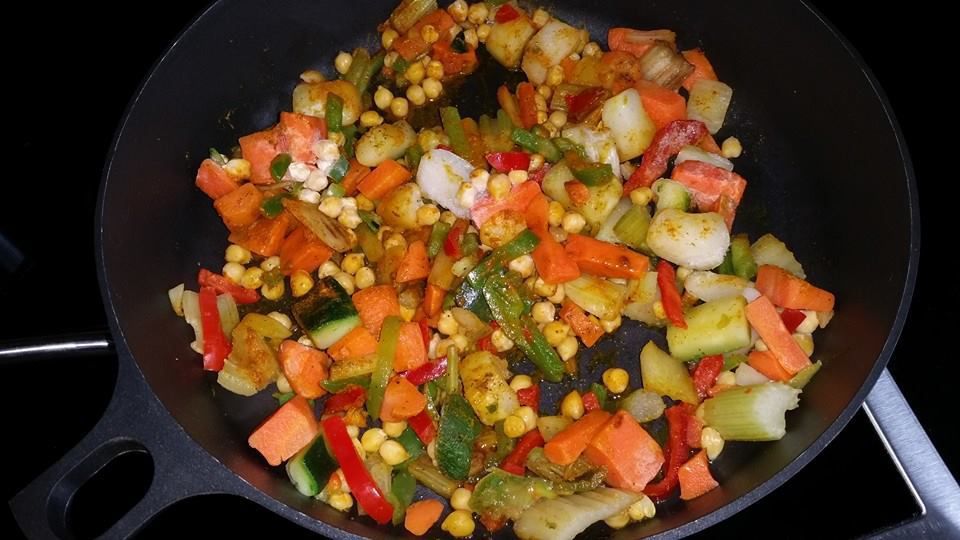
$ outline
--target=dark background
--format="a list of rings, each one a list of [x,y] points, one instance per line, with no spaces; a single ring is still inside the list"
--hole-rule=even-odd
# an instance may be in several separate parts
[[[189,1],[158,4],[124,3],[108,8],[76,3],[57,8],[37,2],[22,7],[20,37],[4,34],[6,95],[5,196],[0,218],[0,231],[24,252],[28,260],[14,276],[0,272],[0,300],[3,306],[0,340],[58,332],[106,329],[93,258],[93,217],[103,158],[126,104],[153,62],[205,2]],[[956,334],[958,287],[947,256],[957,244],[950,212],[954,211],[947,193],[955,191],[956,95],[946,76],[956,70],[946,42],[946,18],[928,1],[916,1],[889,11],[872,2],[861,8],[822,0],[815,3],[861,53],[887,92],[911,150],[921,195],[924,246],[913,307],[891,368],[925,427],[956,474],[960,444],[955,436],[956,348],[951,340]],[[4,392],[0,396],[8,468],[0,478],[0,499],[6,500],[71,446],[92,426],[109,399],[116,369],[115,359],[108,356],[3,367]],[[753,530],[766,523],[781,525],[787,514],[776,506],[803,501],[805,514],[840,509],[831,521],[843,520],[846,503],[873,505],[873,514],[913,512],[895,478],[861,413],[848,430],[809,467],[763,502],[704,536],[717,537]],[[268,524],[273,535],[307,536],[296,527],[244,503],[220,498],[189,501],[161,516],[143,536],[160,537],[173,532],[247,533],[251,526]],[[0,513],[0,537],[19,536],[4,504]],[[870,529],[850,525],[831,530],[843,536],[857,535]],[[804,536],[818,529],[798,528],[780,536]],[[883,220],[883,209],[877,208],[875,218]]]

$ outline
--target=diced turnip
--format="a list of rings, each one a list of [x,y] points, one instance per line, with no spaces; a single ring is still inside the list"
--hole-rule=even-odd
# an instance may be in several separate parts
[[[711,134],[716,134],[723,125],[725,117],[733,95],[733,89],[724,83],[705,79],[701,79],[692,86],[687,105],[687,115],[689,119],[703,121]]]
[[[666,209],[656,214],[651,222],[647,235],[647,246],[658,256],[678,265],[697,270],[707,270],[717,267],[722,263],[730,243],[730,236],[723,217],[716,213],[688,213],[675,209]]]
[[[498,23],[493,25],[485,44],[487,51],[500,63],[508,68],[515,68],[519,65],[526,45],[536,30],[529,18],[525,14],[505,23]]]

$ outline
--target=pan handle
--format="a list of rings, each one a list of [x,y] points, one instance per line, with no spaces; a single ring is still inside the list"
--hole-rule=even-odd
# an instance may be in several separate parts
[[[119,360],[117,382],[113,396],[103,416],[89,433],[72,449],[10,500],[10,507],[17,522],[27,537],[33,539],[72,538],[67,519],[67,512],[72,499],[83,485],[113,460],[129,452],[147,452],[153,461],[153,477],[145,495],[102,535],[106,538],[129,538],[161,510],[179,501],[193,496],[212,493],[233,493],[227,469],[205,452],[180,428],[150,390],[132,361]]]
[[[921,508],[921,515],[892,527],[872,534],[869,538],[886,540],[904,538],[960,538],[960,487],[920,424],[888,370],[884,369],[867,398],[863,408],[882,440],[890,455]]]
[[[113,349],[112,336],[104,329],[98,332],[28,339],[4,342],[0,342],[0,365],[22,362],[38,359],[43,359],[61,357],[76,357],[111,353]]]

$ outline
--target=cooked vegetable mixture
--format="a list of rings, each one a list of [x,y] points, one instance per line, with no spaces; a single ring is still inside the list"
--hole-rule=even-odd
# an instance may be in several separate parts
[[[453,2],[442,10],[435,0],[404,0],[380,28],[382,50],[341,52],[334,58],[335,80],[316,70],[302,73],[290,107],[275,126],[239,138],[239,146],[224,154],[212,149],[195,178],[230,232],[222,270],[200,270],[197,293],[179,285],[168,292],[174,310],[194,328],[193,348],[224,389],[245,396],[272,391],[279,406],[248,438],[270,466],[282,466],[303,496],[423,535],[437,527],[457,538],[512,525],[519,538],[572,538],[598,520],[615,529],[653,517],[661,500],[697,498],[718,486],[709,469],[728,441],[773,441],[785,436],[786,415],[816,371],[812,333],[833,317],[834,295],[807,282],[804,269],[784,243],[769,234],[753,240],[730,231],[748,182],[733,170],[742,145],[733,135],[717,143],[733,93],[701,50],[680,50],[672,30],[609,29],[606,52],[588,33],[539,9],[527,10],[509,1]],[[639,358],[641,381],[615,366],[563,397],[558,410],[541,409],[541,389],[578,375],[578,353],[619,329],[623,316],[666,331],[666,350],[647,342]],[[481,58],[524,73],[524,82],[496,89],[498,109],[474,119],[435,103],[477,69]],[[516,371],[524,356],[536,369],[529,374]]]

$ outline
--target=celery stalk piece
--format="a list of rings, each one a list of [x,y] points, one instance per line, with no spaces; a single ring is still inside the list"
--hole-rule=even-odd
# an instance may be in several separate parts
[[[732,388],[720,393],[716,396],[705,401],[702,406],[706,425],[715,428],[725,440],[756,441],[769,441],[781,439],[785,434],[785,412],[798,406],[801,391],[783,383],[770,382],[762,384]]]
[[[818,360],[818,361],[804,368],[792,377],[788,383],[791,387],[802,390],[818,372],[822,366],[822,362]]]

